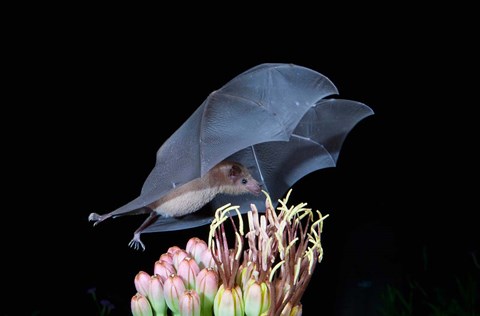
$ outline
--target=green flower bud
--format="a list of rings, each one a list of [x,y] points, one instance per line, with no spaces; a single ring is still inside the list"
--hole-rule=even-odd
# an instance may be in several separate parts
[[[301,316],[302,314],[302,305],[300,304],[295,306],[294,306],[291,311],[289,316]]]
[[[250,279],[247,283],[244,293],[244,297],[245,313],[248,316],[258,316],[265,312],[269,310],[271,302],[271,298],[270,289],[269,285],[265,282],[258,283],[255,279]]]
[[[249,261],[248,261],[246,266],[240,268],[236,276],[236,284],[240,285],[241,286],[243,290],[245,290],[248,282],[252,277],[253,273],[256,272],[255,268],[255,264]]]
[[[301,316],[302,314],[302,305],[300,304],[293,307],[292,307],[290,303],[287,303],[280,315],[281,316]]]
[[[214,314],[224,316],[244,316],[244,308],[241,288],[238,285],[231,289],[225,289],[224,284],[221,284],[215,297],[214,302]]]

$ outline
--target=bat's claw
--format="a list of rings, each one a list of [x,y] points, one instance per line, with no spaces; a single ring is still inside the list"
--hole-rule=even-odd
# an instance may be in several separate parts
[[[95,223],[92,225],[96,226],[96,225],[104,220],[110,216],[102,215],[100,215],[96,213],[91,213],[88,218],[89,222],[90,221]]]
[[[91,213],[88,218],[88,219],[91,223],[92,221],[94,222],[94,226],[98,224],[101,220],[101,216],[99,214],[95,213]]]
[[[134,249],[137,250],[139,250],[141,247],[143,251],[145,251],[145,247],[143,243],[140,239],[140,234],[134,234],[134,238],[129,242],[129,246]]]

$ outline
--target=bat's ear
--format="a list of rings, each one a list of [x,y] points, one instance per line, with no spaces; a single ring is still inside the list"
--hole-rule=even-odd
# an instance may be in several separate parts
[[[242,174],[242,170],[241,169],[238,165],[234,164],[232,164],[229,172],[229,176],[231,179],[235,179],[241,175]]]

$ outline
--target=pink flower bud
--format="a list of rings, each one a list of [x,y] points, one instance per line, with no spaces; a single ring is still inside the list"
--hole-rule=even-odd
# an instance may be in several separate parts
[[[216,265],[211,253],[210,249],[207,249],[201,256],[199,267],[204,268],[209,268],[211,267],[216,268]]]
[[[200,265],[201,265],[201,261],[203,254],[205,251],[209,251],[207,243],[203,240],[197,237],[194,237],[189,239],[186,246],[186,250],[189,255],[194,258],[196,262]]]
[[[171,309],[174,314],[179,314],[179,300],[181,296],[186,289],[181,277],[175,274],[171,274],[164,282],[164,295],[167,306]]]
[[[186,290],[182,295],[180,298],[179,307],[180,315],[183,316],[200,316],[200,315],[204,316],[201,312],[200,298],[195,290]]]
[[[191,254],[192,254],[192,248],[194,248],[197,243],[200,243],[204,242],[203,240],[197,237],[193,237],[189,239],[186,245],[185,250]]]
[[[169,253],[165,253],[163,254],[159,257],[159,261],[165,261],[172,265],[173,265],[173,255]]]
[[[218,289],[218,275],[216,271],[212,268],[204,268],[197,274],[196,281],[196,285],[195,289],[199,296],[202,309],[201,315],[212,315],[214,299]]]
[[[144,296],[147,296],[149,286],[150,282],[150,275],[143,271],[141,271],[136,274],[134,281],[135,287],[137,291],[138,292]]]
[[[174,268],[178,271],[178,267],[180,263],[184,258],[189,256],[187,252],[184,250],[178,250],[174,252],[172,256],[173,260],[173,264]]]
[[[153,316],[153,312],[149,303],[146,297],[139,293],[137,293],[132,297],[131,302],[131,309],[133,316]]]
[[[266,282],[259,283],[254,279],[250,279],[247,283],[244,292],[244,296],[245,314],[248,316],[257,316],[269,310],[271,302],[270,289]]]
[[[167,253],[173,255],[176,251],[181,250],[183,250],[180,247],[176,246],[172,246],[167,249]]]
[[[149,301],[151,306],[155,313],[155,315],[167,315],[167,307],[164,296],[163,282],[158,274],[151,277],[147,297]]]
[[[195,284],[196,276],[199,272],[200,270],[197,263],[196,263],[194,259],[189,257],[185,257],[179,264],[177,271],[177,275],[181,277],[184,282],[186,288],[189,289],[195,289]]]
[[[214,315],[221,315],[244,316],[244,307],[243,303],[242,292],[239,286],[235,286],[234,288],[230,289],[225,289],[223,284],[221,284],[215,297],[214,302]]]
[[[172,265],[165,261],[163,261],[159,260],[155,262],[154,269],[154,273],[155,275],[159,275],[163,282],[172,274],[173,274],[177,271],[175,269]]]

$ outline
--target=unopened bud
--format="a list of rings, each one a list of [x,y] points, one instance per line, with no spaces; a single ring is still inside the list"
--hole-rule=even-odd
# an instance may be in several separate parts
[[[215,297],[214,302],[214,315],[231,316],[244,316],[244,307],[243,303],[242,292],[239,286],[235,286],[234,288],[230,289],[225,289],[224,284],[221,284]]]
[[[159,261],[165,261],[172,265],[173,265],[173,256],[172,254],[167,252],[168,253],[164,253],[159,257]]]
[[[257,316],[268,311],[270,307],[271,301],[270,289],[266,282],[262,282],[260,283],[254,279],[250,279],[247,283],[246,287],[244,291],[244,296],[245,314],[248,316]]]
[[[181,261],[185,258],[189,256],[189,254],[184,250],[178,250],[174,252],[172,256],[173,260],[173,264],[174,268],[178,271],[178,268]]]
[[[153,316],[153,312],[149,302],[146,297],[139,293],[137,293],[132,297],[131,302],[131,311],[133,315],[134,316]]]
[[[203,268],[212,268],[210,267],[216,268],[216,264],[211,253],[211,249],[207,249],[201,256],[200,262],[199,266]]]
[[[178,266],[177,273],[183,280],[186,288],[189,289],[195,289],[195,283],[196,277],[200,270],[197,263],[196,262],[193,258],[189,257],[185,257],[179,264]]]
[[[176,271],[172,264],[171,264],[166,261],[159,260],[155,262],[154,269],[154,273],[155,275],[159,275],[163,282],[172,274],[175,274]]]
[[[167,315],[167,306],[165,301],[164,294],[163,282],[158,274],[151,277],[147,297],[153,310],[154,310],[156,316],[161,316]]]
[[[201,314],[201,309],[200,300],[199,296],[195,290],[186,290],[182,295],[180,298],[179,305],[180,316],[199,316],[201,315],[203,316],[205,315]]]
[[[218,275],[216,271],[212,268],[204,268],[197,274],[196,281],[196,291],[199,295],[202,309],[202,316],[208,316],[212,315],[213,309],[214,299],[216,294],[218,290]]]
[[[150,282],[150,275],[143,271],[139,271],[136,275],[134,279],[134,284],[137,291],[138,292],[144,296],[147,296],[149,286]]]
[[[167,306],[172,310],[174,314],[179,314],[179,300],[181,296],[186,289],[182,279],[177,274],[172,274],[165,280],[164,285],[164,295]]]
[[[203,255],[204,252],[209,251],[207,243],[203,240],[197,237],[192,237],[194,238],[190,238],[188,242],[187,241],[186,249],[185,249],[190,256],[194,258],[197,263],[199,264],[200,268],[204,268],[201,263]]]
[[[292,307],[290,303],[287,303],[280,315],[281,316],[301,316],[302,314],[302,305],[300,305],[300,304],[293,307]]]

